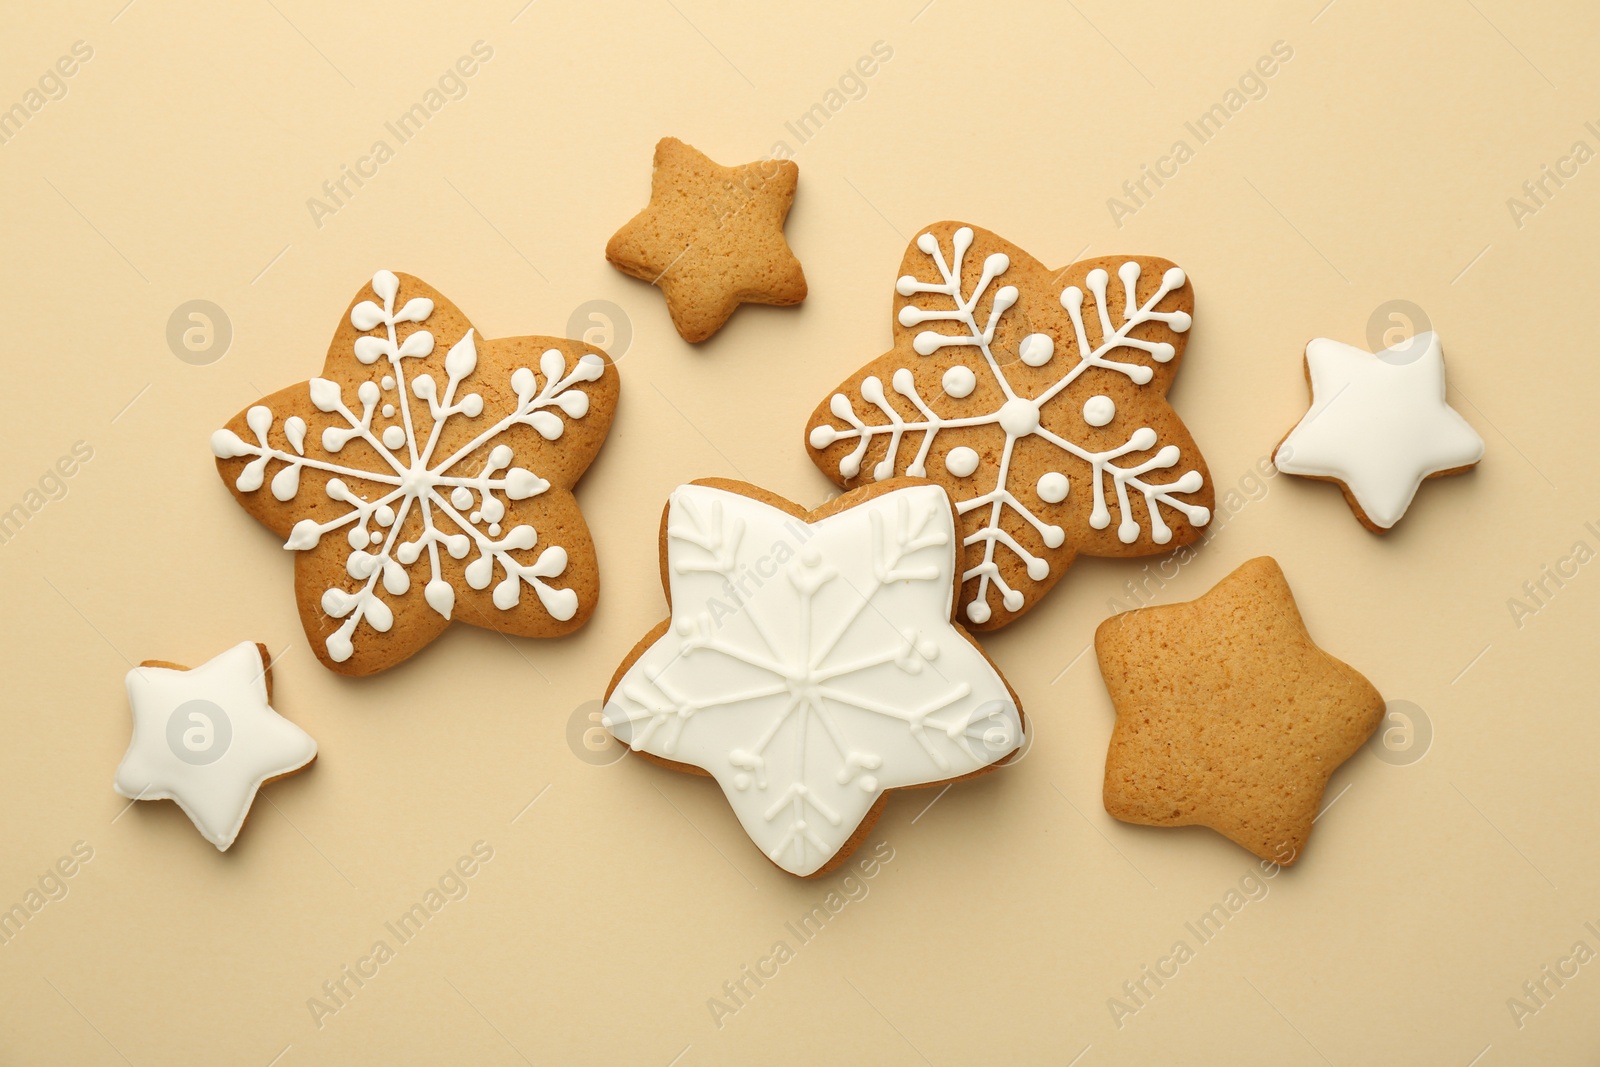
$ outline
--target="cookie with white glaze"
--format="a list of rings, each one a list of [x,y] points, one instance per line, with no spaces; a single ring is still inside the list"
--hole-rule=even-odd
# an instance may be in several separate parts
[[[1273,463],[1281,472],[1337,484],[1358,520],[1372,533],[1385,533],[1402,519],[1426,479],[1467,472],[1481,460],[1485,449],[1483,439],[1447,401],[1444,363],[1439,335],[1429,330],[1376,353],[1326,338],[1312,339],[1305,351],[1305,374],[1312,401],[1309,410],[1276,447]]]
[[[671,616],[649,632],[622,662],[607,692],[603,722],[614,736],[654,762],[716,779],[749,837],[774,864],[797,877],[819,876],[835,868],[865,839],[892,790],[942,784],[987,772],[1009,760],[1023,744],[1025,723],[1016,696],[971,636],[953,621],[960,571],[955,515],[945,491],[923,480],[893,479],[853,492],[811,511],[746,483],[712,479],[678,487],[669,500],[661,528],[661,565]]]
[[[133,723],[132,739],[113,780],[116,793],[133,801],[173,800],[218,851],[227,851],[236,840],[260,787],[304,769],[317,758],[317,744],[305,731],[277,713],[271,705],[270,661],[264,644],[244,642],[193,669],[176,663],[149,659],[127,673],[125,682]]]

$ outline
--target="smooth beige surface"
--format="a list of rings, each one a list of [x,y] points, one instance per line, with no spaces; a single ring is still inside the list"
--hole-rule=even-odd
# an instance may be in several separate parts
[[[0,906],[18,902],[80,840],[94,856],[0,951],[0,1062],[24,1064],[678,1063],[1577,1064],[1600,1050],[1600,959],[1547,980],[1580,940],[1600,952],[1599,562],[1588,562],[1518,625],[1507,602],[1583,543],[1600,550],[1595,302],[1600,163],[1587,163],[1518,227],[1506,201],[1581,140],[1600,150],[1594,5],[1313,1],[1206,11],[1127,4],[807,3],[784,13],[731,2],[372,4],[105,2],[10,6],[0,29],[0,108],[15,102],[79,39],[94,55],[0,151],[0,292],[7,391],[0,507],[9,508],[80,440],[94,455],[0,552],[5,597]],[[822,392],[886,347],[895,267],[918,226],[950,216],[986,225],[1051,263],[1127,250],[1171,257],[1196,281],[1197,325],[1173,399],[1204,450],[1232,517],[1156,597],[1187,600],[1253,554],[1279,558],[1317,641],[1431,722],[1431,750],[1408,766],[1362,752],[1338,773],[1302,865],[1258,883],[1256,861],[1212,832],[1121,826],[1098,802],[1111,710],[1087,642],[1141,563],[1084,560],[1029,617],[985,641],[1038,728],[1021,765],[945,793],[895,797],[874,834],[892,857],[871,880],[799,882],[773,869],[745,839],[714,784],[632,761],[597,767],[575,754],[613,666],[664,611],[656,560],[658,510],[672,486],[698,476],[739,476],[810,505],[830,490],[803,453],[800,429]],[[575,638],[540,644],[457,627],[408,665],[370,681],[341,680],[312,660],[294,612],[288,554],[235,505],[213,472],[207,434],[256,397],[314,374],[349,296],[380,266],[415,272],[452,297],[486,334],[560,333],[583,301],[612,300],[632,318],[617,425],[578,494],[597,536],[605,588],[593,622]],[[1443,336],[1453,401],[1488,443],[1477,472],[1428,484],[1394,534],[1363,531],[1332,486],[1250,473],[1307,406],[1300,354],[1317,334],[1363,344],[1373,311],[1396,297],[1424,306]],[[787,232],[812,285],[800,309],[744,308],[703,347],[676,338],[659,294],[604,263],[604,240],[646,202],[652,145],[670,132],[730,164],[796,146],[801,186]],[[218,855],[169,802],[125,806],[110,782],[129,735],[122,674],[147,656],[195,664],[247,638],[275,653],[275,705],[321,743],[313,769],[265,789],[234,850]],[[172,309],[200,297],[227,309],[232,348],[209,367],[179,361],[164,335]],[[408,144],[384,129],[480,39],[494,55]],[[1185,130],[1280,40],[1294,55],[1208,144]],[[408,944],[385,930],[481,840],[494,855]],[[894,54],[803,146],[788,128],[881,40]],[[318,228],[305,202],[382,137],[395,156]],[[1105,202],[1182,137],[1194,156],[1118,229]],[[319,1027],[307,1002],[384,939],[394,956]],[[1186,927],[1244,883],[1243,905],[1206,944]],[[849,902],[809,941],[790,927],[832,891]],[[707,1002],[741,979],[754,995],[717,1025]],[[1161,987],[1144,977],[1183,940],[1193,956]],[[1153,997],[1117,1021],[1108,1001],[1142,979]],[[760,989],[745,976],[783,941],[787,959]],[[1520,1021],[1507,1005],[1532,980],[1547,986]]]

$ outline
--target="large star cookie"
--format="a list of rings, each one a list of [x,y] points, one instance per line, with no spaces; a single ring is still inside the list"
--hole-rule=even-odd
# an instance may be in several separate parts
[[[317,743],[304,731],[279,715],[270,705],[270,667],[265,646],[245,642],[192,669],[159,661],[147,661],[127,673],[126,686],[133,717],[133,737],[113,780],[116,792],[132,800],[175,800],[207,840],[224,852],[234,843],[261,785],[299,770],[316,759]]]
[[[842,862],[870,831],[891,789],[942,783],[984,772],[1005,761],[1022,746],[1024,723],[1015,695],[972,638],[952,621],[959,568],[954,516],[947,494],[929,483],[898,479],[845,495],[812,512],[744,483],[715,480],[679,487],[670,498],[662,526],[662,570],[672,616],[648,633],[619,668],[607,693],[603,723],[619,739],[659,763],[715,778],[747,833],[774,864],[798,876],[822,875]]]
[[[1107,758],[1104,797],[1106,810],[1121,821],[1156,826],[1205,825],[1259,856],[1287,866],[1302,854],[1330,774],[1361,747],[1383,719],[1384,699],[1362,675],[1320,649],[1308,635],[1282,571],[1270,556],[1249,560],[1196,601],[1138,609],[1108,618],[1096,631],[1095,645],[1101,671],[1117,714]]]
[[[606,438],[619,392],[617,373],[604,353],[577,341],[548,337],[481,338],[456,306],[417,278],[380,270],[351,304],[332,340],[321,377],[282,390],[249,407],[211,437],[218,470],[240,504],[295,551],[295,586],[303,625],[320,662],[339,673],[365,676],[397,664],[436,638],[454,620],[531,638],[566,634],[587,621],[599,591],[594,545],[571,490]]]
[[[689,145],[668,136],[656,145],[651,197],[648,206],[613,235],[606,247],[606,257],[617,269],[661,288],[675,328],[687,342],[702,342],[718,330],[742,302],[789,306],[803,302],[808,289],[802,269],[784,237],[783,228],[795,194],[799,168],[790,160],[763,160],[737,167],[722,167]]]
[[[1323,337],[1308,343],[1304,360],[1311,394],[1310,410],[1278,446],[1273,463],[1282,472],[1339,484],[1350,507],[1364,526],[1378,534],[1388,531],[1403,517],[1424,478],[1464,472],[1477,464],[1484,452],[1483,439],[1446,401],[1445,372],[1439,336],[1430,330],[1375,354]]]
[[[1193,307],[1193,290],[1183,270],[1162,259],[1120,256],[1086,260],[1055,271],[991,232],[952,221],[927,227],[908,247],[894,291],[894,348],[842,383],[815,411],[806,430],[815,465],[844,488],[905,473],[941,483],[955,501],[968,557],[962,596],[964,618],[978,630],[996,629],[1027,611],[1058,581],[1077,554],[1124,557],[1157,554],[1192,542],[1210,520],[1214,497],[1205,464],[1189,432],[1164,397],[1181,363]]]

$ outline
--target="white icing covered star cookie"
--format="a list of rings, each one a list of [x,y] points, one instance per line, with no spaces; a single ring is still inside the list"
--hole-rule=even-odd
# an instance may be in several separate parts
[[[119,794],[132,800],[175,800],[206,839],[224,852],[233,844],[261,784],[304,768],[316,758],[317,746],[311,736],[270,707],[269,665],[265,647],[245,641],[194,669],[149,660],[127,673],[126,684],[133,717],[133,737],[115,776],[114,787]]]
[[[889,790],[940,783],[982,772],[1003,762],[1022,745],[1024,724],[1014,693],[969,635],[952,620],[960,573],[954,510],[943,488],[920,480],[892,479],[849,493],[812,513],[752,486],[721,480],[681,486],[670,497],[663,532],[663,571],[672,614],[635,648],[611,682],[603,723],[636,751],[683,769],[701,768],[719,783],[749,836],[776,865],[800,877],[824,873],[843,860],[869,831]]]
[[[1359,520],[1373,532],[1385,532],[1401,520],[1424,478],[1467,471],[1481,459],[1485,446],[1479,434],[1447,403],[1443,360],[1439,336],[1430,330],[1375,354],[1334,340],[1319,338],[1308,343],[1305,360],[1312,399],[1310,410],[1280,444],[1273,461],[1282,472],[1339,483]]]

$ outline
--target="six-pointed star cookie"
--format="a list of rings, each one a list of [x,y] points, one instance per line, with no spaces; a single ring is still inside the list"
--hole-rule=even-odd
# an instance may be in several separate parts
[[[116,792],[132,800],[173,799],[207,840],[224,852],[233,844],[259,789],[264,783],[302,769],[316,757],[317,744],[305,731],[282,717],[270,705],[269,662],[265,646],[245,641],[194,669],[159,661],[147,661],[127,673],[126,685],[133,718],[133,737],[113,780]]]
[[[603,722],[618,739],[658,762],[717,780],[749,836],[778,867],[803,878],[831,871],[870,833],[889,790],[942,783],[984,772],[1007,760],[1022,744],[1024,723],[1015,695],[969,634],[951,621],[959,573],[954,514],[945,491],[926,482],[895,479],[845,495],[812,512],[744,483],[715,480],[679,487],[670,498],[662,526],[662,571],[672,616],[646,635],[619,668],[607,693]]]
[[[341,674],[368,675],[401,662],[440,635],[453,619],[519,636],[546,637],[572,632],[588,620],[599,591],[594,546],[572,490],[605,439],[620,391],[616,371],[605,354],[578,341],[549,337],[482,338],[456,306],[418,279],[384,270],[356,296],[335,333],[320,377],[283,390],[242,411],[210,440],[219,472],[240,504],[295,552],[295,585],[303,627],[320,662]]]
[[[1273,462],[1281,472],[1338,483],[1357,518],[1371,531],[1384,533],[1402,518],[1424,478],[1463,472],[1476,464],[1485,452],[1482,438],[1446,401],[1445,372],[1439,336],[1429,330],[1376,354],[1323,337],[1308,343],[1304,363],[1313,401],[1308,412],[1278,446]]]
[[[1362,675],[1317,647],[1307,632],[1280,567],[1268,556],[1246,562],[1196,601],[1124,612],[1101,623],[1094,639],[1099,665],[1117,715],[1107,757],[1103,802],[1110,815],[1127,822],[1158,826],[1207,825],[1264,859],[1288,865],[1302,854],[1330,774],[1361,747],[1383,719],[1384,699]]]
[[[1194,305],[1194,288],[1181,268],[1165,260],[1140,256],[1099,257],[1054,270],[991,231],[948,220],[925,228],[906,250],[894,294],[894,347],[846,380],[818,406],[806,428],[812,462],[844,489],[897,474],[932,479],[955,500],[967,556],[962,595],[964,620],[980,631],[1002,627],[1037,604],[1079,555],[1126,557],[1163,553],[1196,540],[1211,517],[1215,493],[1196,444],[1165,396],[1182,362]]]
[[[784,236],[783,227],[795,193],[799,168],[791,161],[767,159],[737,167],[722,167],[689,145],[670,137],[660,140],[655,149],[651,199],[647,207],[613,235],[606,248],[606,257],[617,269],[658,286],[663,291],[674,326],[687,342],[701,342],[716,332],[742,302],[789,306],[800,303],[808,293],[804,275]]]

